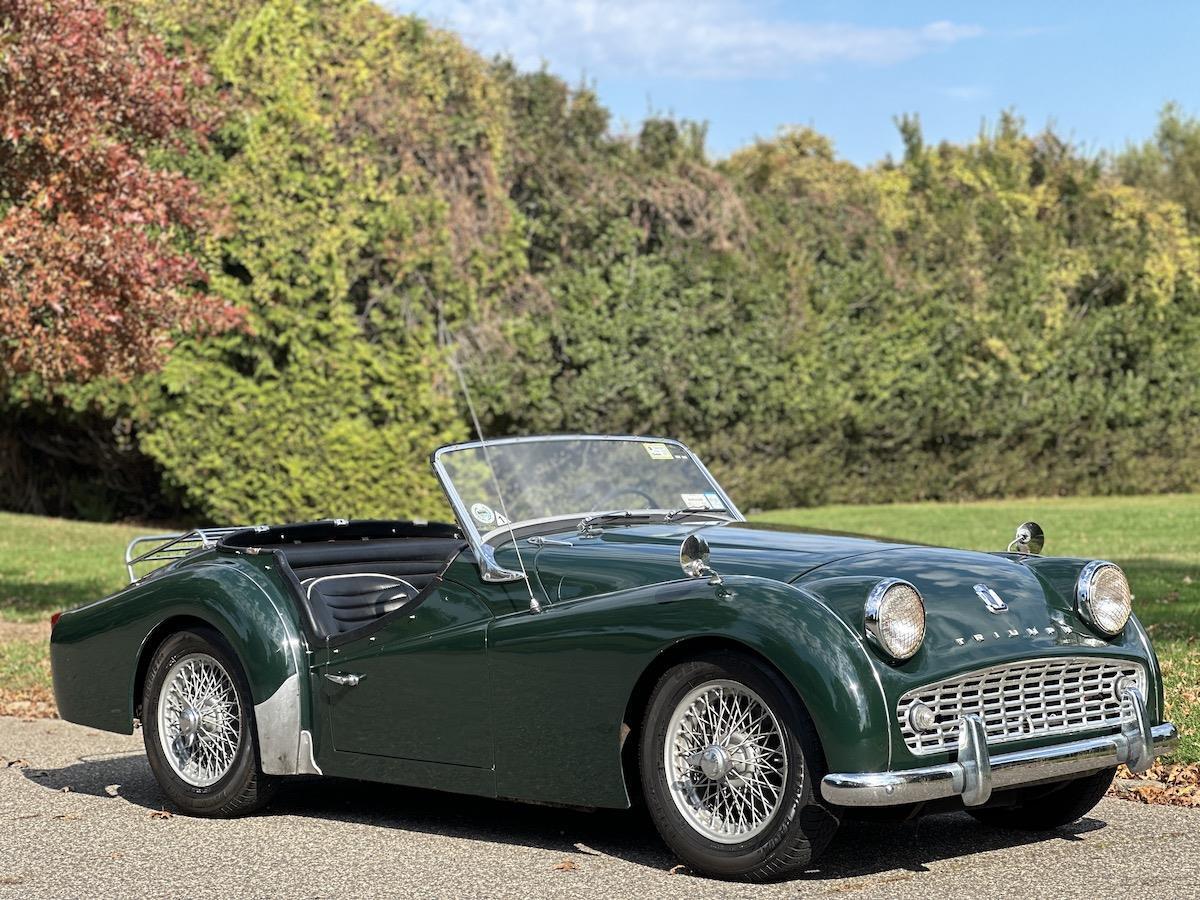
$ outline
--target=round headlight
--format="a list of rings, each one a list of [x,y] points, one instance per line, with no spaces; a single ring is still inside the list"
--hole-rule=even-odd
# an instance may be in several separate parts
[[[896,579],[890,579],[881,582],[874,587],[868,596],[864,613],[866,632],[869,638],[889,656],[898,661],[905,660],[913,656],[921,646],[925,632],[925,610],[922,596],[912,584]]]
[[[1077,610],[1081,618],[1105,635],[1114,636],[1122,632],[1130,616],[1132,596],[1126,577],[1118,566],[1104,561],[1093,561],[1084,566],[1077,583],[1076,600]]]

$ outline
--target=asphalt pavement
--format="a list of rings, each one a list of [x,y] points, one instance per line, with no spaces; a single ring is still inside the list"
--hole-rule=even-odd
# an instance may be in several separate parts
[[[182,896],[197,897],[445,897],[449,898],[614,897],[855,897],[1200,897],[1200,812],[1106,798],[1086,819],[1048,836],[986,829],[964,814],[936,816],[898,825],[852,824],[844,826],[828,853],[803,878],[773,885],[726,884],[674,871],[677,862],[638,812],[585,812],[452,796],[410,789],[319,779],[291,783],[264,814],[233,821],[194,820],[167,810],[142,752],[140,736],[111,735],[57,721],[0,718],[0,897]]]

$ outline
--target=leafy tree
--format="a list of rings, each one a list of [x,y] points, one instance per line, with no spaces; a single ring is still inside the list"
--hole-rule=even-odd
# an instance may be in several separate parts
[[[196,289],[204,274],[186,244],[189,237],[212,226],[214,219],[195,182],[161,163],[164,153],[202,142],[213,111],[191,100],[207,76],[188,60],[166,55],[161,41],[109,26],[104,8],[91,0],[4,0],[0,5],[0,299],[0,389],[24,374],[24,391],[107,376],[127,377],[159,368],[176,332],[220,332],[239,322],[238,311]]]
[[[525,272],[519,224],[502,179],[508,130],[504,100],[482,60],[449,35],[359,0],[332,2],[154,2],[138,7],[146,20],[177,42],[192,42],[205,53],[218,83],[224,85],[231,111],[212,139],[219,156],[196,161],[196,175],[229,204],[232,222],[204,245],[204,263],[215,288],[249,309],[251,329],[212,341],[181,344],[139,414],[139,443],[192,510],[217,521],[263,521],[333,515],[445,515],[445,508],[426,461],[434,446],[467,434],[438,324],[454,332],[464,321],[488,322],[504,307]]]
[[[1162,110],[1154,138],[1140,145],[1132,145],[1113,159],[1113,167],[1122,180],[1180,204],[1187,213],[1192,226],[1200,225],[1200,121],[1184,113],[1178,104],[1169,103]]]

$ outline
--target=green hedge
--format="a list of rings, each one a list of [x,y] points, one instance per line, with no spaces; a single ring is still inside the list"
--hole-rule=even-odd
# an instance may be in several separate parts
[[[251,331],[178,346],[161,376],[130,385],[91,385],[19,414],[72,446],[103,446],[91,461],[33,450],[14,413],[0,429],[0,455],[43,473],[2,497],[18,507],[56,465],[78,472],[157,472],[145,489],[156,510],[220,521],[444,513],[425,458],[438,443],[468,436],[467,417],[448,364],[448,333],[466,364],[489,434],[617,430],[676,435],[694,444],[745,507],[1032,494],[1200,490],[1200,263],[1196,233],[1183,209],[1196,158],[1178,149],[1181,129],[1200,147],[1200,126],[1176,118],[1167,136],[1114,162],[1090,157],[1051,134],[1031,135],[1009,114],[970,144],[926,146],[916,121],[901,120],[905,156],[863,169],[838,159],[827,139],[807,129],[787,130],[715,164],[705,157],[703,127],[653,118],[635,135],[615,137],[593,92],[479,57],[451,35],[360,1],[140,0],[120,13],[206,55],[226,118],[209,151],[185,161],[228,215],[203,249],[214,291],[249,310]],[[74,511],[136,511],[129,478],[113,479],[111,504],[74,502]]]

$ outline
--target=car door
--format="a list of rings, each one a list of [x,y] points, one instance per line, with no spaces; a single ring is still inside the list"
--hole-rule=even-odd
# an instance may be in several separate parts
[[[485,604],[470,590],[450,582],[440,582],[417,606],[393,612],[369,631],[342,641],[332,640],[324,664],[318,667],[320,691],[335,752],[340,753],[492,769],[493,752],[486,651],[487,626],[493,617]]]

